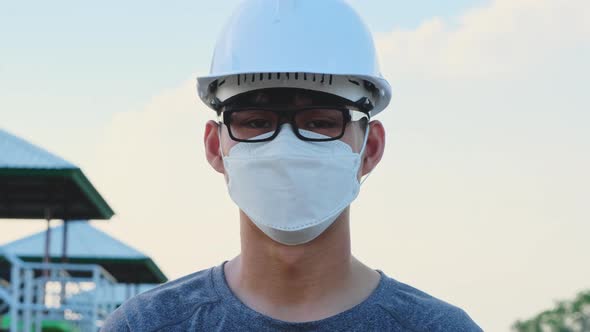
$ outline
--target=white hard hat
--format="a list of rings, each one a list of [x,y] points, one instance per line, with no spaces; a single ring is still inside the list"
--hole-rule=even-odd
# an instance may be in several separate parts
[[[391,88],[380,72],[374,43],[370,32],[357,13],[343,0],[245,0],[239,6],[220,35],[214,53],[209,75],[196,78],[199,97],[211,108],[219,110],[219,105],[229,98],[240,93],[271,87],[300,88],[332,93],[353,101],[362,100],[371,105],[371,115],[377,114],[387,106],[391,98]]]

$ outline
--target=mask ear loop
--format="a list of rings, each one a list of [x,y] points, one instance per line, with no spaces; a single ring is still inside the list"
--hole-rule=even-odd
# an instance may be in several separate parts
[[[370,125],[371,124],[367,123],[367,128],[365,132],[363,145],[359,153],[360,155],[361,160],[366,147],[366,146],[370,129]],[[371,174],[373,170],[371,170],[370,172],[363,177],[361,178],[360,185],[362,186],[363,184],[368,178]],[[359,163],[359,167],[361,167],[361,163]]]
[[[222,136],[221,131],[222,133],[223,123],[220,121],[218,121],[218,134],[219,148],[219,152],[222,158],[222,160],[226,157],[223,153],[223,151],[221,139]]]

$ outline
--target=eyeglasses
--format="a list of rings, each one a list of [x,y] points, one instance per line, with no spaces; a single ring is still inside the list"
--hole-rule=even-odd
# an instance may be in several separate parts
[[[269,141],[275,138],[280,131],[282,123],[290,123],[295,135],[302,140],[309,141],[330,141],[342,138],[347,127],[351,123],[358,123],[364,126],[368,123],[370,117],[368,112],[359,110],[353,107],[314,106],[294,109],[282,109],[259,107],[243,107],[226,110],[222,112],[223,122],[228,129],[229,134],[232,139],[239,142],[247,142],[251,143]]]

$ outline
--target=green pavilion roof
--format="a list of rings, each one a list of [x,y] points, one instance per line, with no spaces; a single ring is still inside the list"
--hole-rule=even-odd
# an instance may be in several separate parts
[[[115,277],[119,282],[136,284],[145,283],[162,283],[167,281],[166,277],[152,259],[139,251],[99,230],[84,221],[69,221],[67,234],[68,248],[68,262],[73,263],[96,264],[100,265]],[[41,261],[44,255],[45,231],[43,231],[6,244],[0,247],[5,251],[13,254],[26,261]],[[61,262],[63,231],[63,225],[51,228],[51,243],[49,254],[51,261]],[[2,264],[0,264],[0,272],[2,269]],[[5,275],[5,279],[9,276]]]
[[[48,215],[52,219],[70,220],[75,219],[108,219],[113,216],[114,212],[83,173],[79,167],[47,151],[1,129],[0,130],[0,218],[31,219],[46,219]]]

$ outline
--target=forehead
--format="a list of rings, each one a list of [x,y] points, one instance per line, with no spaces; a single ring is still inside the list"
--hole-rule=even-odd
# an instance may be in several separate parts
[[[268,89],[256,90],[244,93],[231,98],[227,102],[227,107],[241,107],[264,106],[293,106],[297,107],[302,106],[342,106],[351,105],[351,102],[341,97],[327,93],[310,90],[286,88],[274,88]]]

